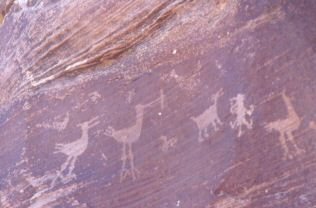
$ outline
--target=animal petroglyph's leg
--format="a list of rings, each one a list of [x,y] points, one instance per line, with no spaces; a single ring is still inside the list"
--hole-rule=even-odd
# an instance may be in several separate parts
[[[200,128],[199,131],[198,142],[203,142],[204,140],[204,138],[202,136],[202,131]]]
[[[215,132],[219,130],[218,129],[217,125],[216,120],[213,120],[211,123],[213,128]]]
[[[293,158],[292,157],[290,153],[289,150],[289,149],[286,142],[285,134],[284,132],[280,132],[279,140],[284,151],[284,157],[283,155],[284,159],[290,158],[289,159]]]
[[[69,165],[70,161],[72,157],[67,157],[66,161],[62,164],[60,169],[59,172],[61,175],[62,175],[65,170],[66,170]]]
[[[237,134],[238,137],[242,136],[243,132],[242,131],[242,125],[239,125],[238,130],[238,136]]]
[[[237,122],[235,120],[234,122],[230,122],[230,125],[233,130],[237,125]]]
[[[251,119],[249,122],[245,119],[244,118],[243,122],[249,130],[250,128],[251,130],[253,123],[253,122]]]
[[[204,128],[203,131],[204,138],[208,138],[209,136],[208,129],[206,128]]]
[[[138,172],[137,168],[135,168],[134,161],[134,156],[132,148],[132,144],[128,144],[128,155],[130,163],[130,170],[133,180],[136,180],[139,174],[139,170]]]
[[[60,173],[61,172],[57,171],[57,174],[53,179],[50,184],[50,188],[48,189],[51,189],[55,187],[56,183],[58,178],[60,178]]]
[[[122,163],[120,177],[120,182],[121,182],[125,179],[128,174],[126,166],[127,155],[126,150],[126,145],[125,143],[121,144],[123,145],[122,148],[122,153],[121,157]]]
[[[215,125],[215,130],[216,132],[218,130],[217,125],[218,127],[221,126],[223,124],[219,118],[217,117],[216,116],[214,127]]]
[[[72,179],[72,178],[76,178],[76,176],[77,175],[73,174],[74,167],[75,169],[75,165],[77,158],[78,157],[72,157],[69,163],[68,171],[68,175],[67,173],[66,177]]]
[[[293,146],[295,150],[295,155],[298,155],[304,152],[301,148],[299,148],[294,140],[294,137],[292,132],[286,132],[286,135],[288,140]]]

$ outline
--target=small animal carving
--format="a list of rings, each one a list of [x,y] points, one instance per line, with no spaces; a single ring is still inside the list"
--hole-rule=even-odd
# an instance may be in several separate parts
[[[81,137],[75,141],[70,143],[62,144],[56,144],[55,148],[56,148],[55,154],[56,153],[61,153],[67,156],[67,157],[66,161],[62,164],[60,169],[57,173],[57,177],[52,181],[51,186],[55,185],[57,179],[60,178],[64,183],[64,181],[68,181],[76,177],[76,176],[73,172],[77,158],[85,152],[88,146],[89,138],[88,131],[93,127],[99,124],[98,120],[98,117],[95,117],[90,120],[76,125],[81,128]],[[64,173],[67,169],[68,167],[68,171],[66,175],[64,175]]]
[[[236,116],[236,117],[235,121],[231,122],[230,123],[231,128],[234,129],[238,129],[238,137],[242,136],[243,132],[242,126],[243,127],[244,126],[249,129],[251,129],[253,124],[253,122],[250,118],[249,122],[247,119],[247,116],[251,116],[254,110],[254,106],[252,105],[249,106],[249,109],[247,109],[244,103],[245,99],[245,96],[242,94],[237,94],[237,96],[231,99],[230,102],[231,106],[230,111],[232,114]]]
[[[287,158],[291,159],[296,155],[302,153],[302,150],[299,148],[294,140],[293,132],[297,130],[300,126],[301,122],[301,120],[297,114],[292,103],[290,99],[285,93],[283,90],[282,94],[282,98],[286,106],[287,110],[287,117],[283,119],[279,119],[275,121],[269,123],[265,125],[265,129],[270,132],[274,130],[279,132],[280,136],[279,135],[279,140],[281,144],[284,151],[284,157]],[[291,152],[289,148],[288,143],[292,145],[294,149],[294,152]]]
[[[166,152],[171,148],[172,148],[176,145],[177,141],[177,138],[173,137],[168,139],[166,136],[162,136],[158,139],[162,142],[161,146],[161,150],[164,152]]]
[[[203,142],[205,138],[206,138],[209,136],[208,132],[208,128],[210,124],[211,124],[214,129],[214,131],[218,131],[218,126],[222,125],[222,123],[218,116],[217,107],[218,100],[223,94],[223,90],[221,89],[213,95],[212,94],[212,98],[213,104],[209,107],[201,114],[195,117],[191,117],[191,118],[196,124],[199,130],[199,134],[198,139],[199,142]]]

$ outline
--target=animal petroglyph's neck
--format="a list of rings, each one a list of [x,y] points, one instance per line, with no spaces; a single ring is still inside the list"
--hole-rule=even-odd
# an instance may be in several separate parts
[[[223,92],[224,91],[220,90],[217,92],[216,93],[213,98],[214,105],[217,105],[218,99],[222,96]]]
[[[288,115],[288,118],[299,120],[300,120],[298,115],[297,114],[291,101],[289,97],[284,94],[282,96],[286,106]]]
[[[88,142],[89,138],[88,131],[89,131],[89,127],[81,127],[81,135],[80,140],[82,140]]]
[[[213,104],[216,108],[217,104],[218,101],[219,97],[219,96],[218,95],[214,97],[213,100],[214,104]]]
[[[136,128],[140,130],[142,127],[143,122],[144,110],[142,107],[141,109],[137,109],[136,112],[136,125],[135,123]]]

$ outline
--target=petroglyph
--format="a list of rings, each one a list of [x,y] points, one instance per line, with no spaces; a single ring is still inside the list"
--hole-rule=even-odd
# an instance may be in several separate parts
[[[28,6],[27,7],[28,1],[29,0],[16,0],[15,3],[19,5],[22,9],[26,9]]]
[[[33,200],[31,200],[31,204],[30,204],[29,208],[35,208],[52,207],[56,207],[57,204],[58,206],[58,200],[62,198],[66,197],[72,193],[79,188],[77,184],[71,184],[73,185],[66,186],[61,189],[59,189],[49,192],[43,193],[39,196],[37,198],[33,198]]]
[[[237,94],[237,96],[231,99],[230,100],[230,104],[231,106],[230,111],[233,115],[237,116],[236,117],[235,121],[231,122],[230,123],[231,128],[234,129],[238,129],[238,137],[242,136],[243,132],[242,126],[243,127],[244,126],[249,129],[252,129],[253,121],[249,118],[249,122],[246,118],[251,116],[254,110],[254,106],[252,105],[250,105],[248,109],[246,107],[244,103],[245,101],[245,96],[242,94]]]
[[[251,201],[247,199],[240,199],[228,196],[228,197],[223,198],[218,201],[213,205],[207,206],[207,208],[212,208],[210,207],[217,208],[240,208],[245,207],[249,205]]]
[[[274,130],[279,132],[279,140],[283,149],[285,158],[291,159],[295,156],[303,152],[297,145],[294,139],[293,132],[297,130],[300,126],[301,122],[301,120],[296,112],[294,107],[290,99],[285,93],[283,90],[282,94],[282,98],[286,106],[287,112],[287,117],[284,119],[279,119],[275,121],[269,123],[265,125],[265,129],[270,132]],[[289,144],[291,144],[294,149],[294,152],[291,152],[290,149]]]
[[[96,91],[95,91],[91,93],[88,94],[90,95],[88,95],[91,101],[95,103],[97,103],[99,100],[100,99],[103,97]]]
[[[138,177],[139,171],[135,168],[134,161],[134,156],[132,148],[132,144],[139,140],[139,139],[141,132],[143,123],[144,111],[145,106],[140,104],[139,104],[135,106],[136,114],[136,120],[135,124],[127,128],[116,130],[111,126],[109,126],[106,130],[105,135],[111,137],[117,141],[117,142],[122,144],[122,154],[121,156],[122,164],[120,176],[120,181],[122,182],[127,176],[131,175],[131,176],[134,181]],[[130,169],[128,169],[126,162],[129,161],[129,163]]]
[[[313,121],[312,120],[309,124],[309,128],[316,130],[316,123]]]
[[[156,103],[160,102],[161,98],[160,97],[149,103],[145,104],[137,104],[135,107],[136,115],[136,119],[135,124],[129,127],[123,129],[115,130],[112,126],[108,126],[108,127],[105,131],[105,135],[113,138],[117,142],[122,144],[122,152],[121,157],[122,163],[120,177],[120,182],[121,182],[130,175],[134,181],[136,180],[139,174],[139,172],[135,166],[134,161],[134,155],[132,147],[132,144],[139,140],[141,134],[144,116],[144,109]],[[129,163],[127,166],[127,161]]]
[[[74,108],[74,109],[78,109],[82,108],[85,104],[89,104],[90,99],[93,103],[97,103],[102,97],[99,93],[100,92],[95,91],[88,94],[88,99],[87,99],[82,102],[77,104]]]
[[[95,117],[90,120],[76,125],[81,128],[81,137],[75,141],[70,143],[62,144],[56,144],[55,148],[56,148],[55,154],[56,153],[61,153],[67,156],[67,158],[65,162],[61,165],[60,170],[57,171],[57,177],[52,181],[51,186],[54,186],[57,180],[58,179],[59,179],[64,183],[65,183],[77,177],[76,176],[73,172],[77,158],[85,152],[88,146],[89,138],[88,131],[93,127],[99,124],[98,117]],[[67,174],[63,173],[67,170],[68,168],[68,170]]]
[[[29,172],[26,173],[22,175],[26,180],[32,187],[36,188],[36,192],[31,198],[31,200],[34,200],[38,198],[43,194],[49,191],[53,188],[54,188],[51,184],[52,181],[56,180],[57,176],[58,177],[55,172],[46,172],[43,176],[39,177],[35,177]]]
[[[62,116],[58,116],[53,123],[49,124],[50,123],[46,123],[36,124],[36,127],[44,128],[48,129],[52,129],[56,130],[60,132],[66,129],[68,125],[70,117],[69,112],[67,112],[65,116],[61,117]]]
[[[160,89],[160,104],[162,111],[164,109],[165,105],[165,97],[163,89]]]
[[[127,101],[129,104],[131,103],[136,93],[134,88],[133,90],[131,90],[128,92]]]
[[[219,126],[223,124],[222,123],[220,119],[219,119],[217,107],[218,100],[223,94],[223,90],[221,89],[215,93],[212,97],[213,104],[207,108],[204,112],[196,117],[191,117],[191,118],[196,124],[199,130],[199,134],[198,139],[199,142],[203,142],[205,138],[209,137],[208,130],[209,125],[211,124],[215,132],[218,131]]]
[[[162,136],[158,139],[160,140],[162,144],[161,145],[161,149],[163,152],[167,152],[170,148],[172,148],[176,145],[177,141],[177,138],[173,137],[169,139],[165,136]]]
[[[191,73],[193,73],[193,74],[189,76],[182,76],[178,75],[174,69],[170,72],[170,73],[162,77],[162,80],[169,82],[173,80],[174,80],[181,89],[189,91],[193,91],[198,85],[200,81],[199,80],[196,76],[200,73],[195,72],[200,69],[197,69]]]
[[[29,102],[25,102],[22,108],[22,109],[26,111],[27,110],[31,109],[31,104]]]

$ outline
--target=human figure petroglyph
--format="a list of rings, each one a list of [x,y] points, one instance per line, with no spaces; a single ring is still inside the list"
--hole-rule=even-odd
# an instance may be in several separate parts
[[[246,107],[244,103],[245,101],[245,95],[241,94],[237,94],[237,96],[231,99],[230,100],[230,104],[231,106],[230,111],[233,115],[237,116],[236,117],[235,121],[231,122],[230,123],[231,128],[236,129],[238,129],[238,137],[242,136],[243,132],[242,126],[243,127],[244,126],[249,129],[252,129],[253,121],[249,118],[249,120],[246,119],[251,116],[254,110],[254,106],[252,105],[250,105],[248,109]]]
[[[122,144],[122,152],[121,157],[122,163],[120,177],[120,182],[122,182],[126,177],[131,176],[133,180],[136,180],[140,172],[138,170],[135,166],[134,161],[134,155],[132,145],[139,140],[141,134],[143,123],[144,115],[144,111],[146,107],[148,107],[157,102],[162,98],[159,98],[147,104],[137,104],[135,107],[136,115],[136,119],[135,124],[129,127],[119,130],[115,130],[112,126],[108,126],[108,127],[105,131],[105,135],[113,138],[118,143]]]
[[[294,155],[295,156],[303,152],[297,145],[295,141],[294,140],[293,132],[297,130],[300,126],[301,122],[301,120],[296,112],[294,107],[290,99],[285,93],[283,90],[282,94],[282,98],[286,106],[287,110],[287,117],[284,119],[279,119],[275,121],[269,123],[265,125],[265,129],[270,132],[274,130],[279,132],[279,140],[284,151],[284,157],[290,159],[292,159]],[[288,143],[292,145],[294,149],[294,153],[291,153],[290,149],[289,148]]]
[[[53,129],[59,131],[59,132],[65,130],[69,122],[70,116],[68,112],[67,112],[65,116],[62,117],[58,117],[54,122],[50,124],[48,123],[37,124],[36,127],[40,127],[48,129]],[[61,120],[60,118],[61,118],[63,119]]]
[[[198,140],[199,142],[203,142],[205,138],[207,138],[209,136],[208,132],[208,128],[210,124],[211,124],[214,130],[214,131],[218,131],[219,126],[223,124],[219,118],[217,108],[218,99],[223,95],[223,90],[221,89],[215,93],[212,97],[213,104],[209,107],[201,114],[195,117],[191,117],[191,118],[196,124],[199,130],[199,135]]]
[[[55,146],[56,150],[55,153],[61,153],[67,156],[67,157],[66,161],[62,164],[60,170],[57,171],[57,177],[52,181],[51,186],[54,186],[58,177],[63,182],[68,181],[76,177],[76,176],[73,172],[77,158],[85,152],[88,146],[89,138],[88,131],[93,127],[99,124],[98,117],[95,117],[90,120],[82,123],[77,124],[77,126],[81,128],[81,137],[75,141],[70,143],[62,144],[56,144]],[[67,175],[63,173],[67,170],[68,169]]]

